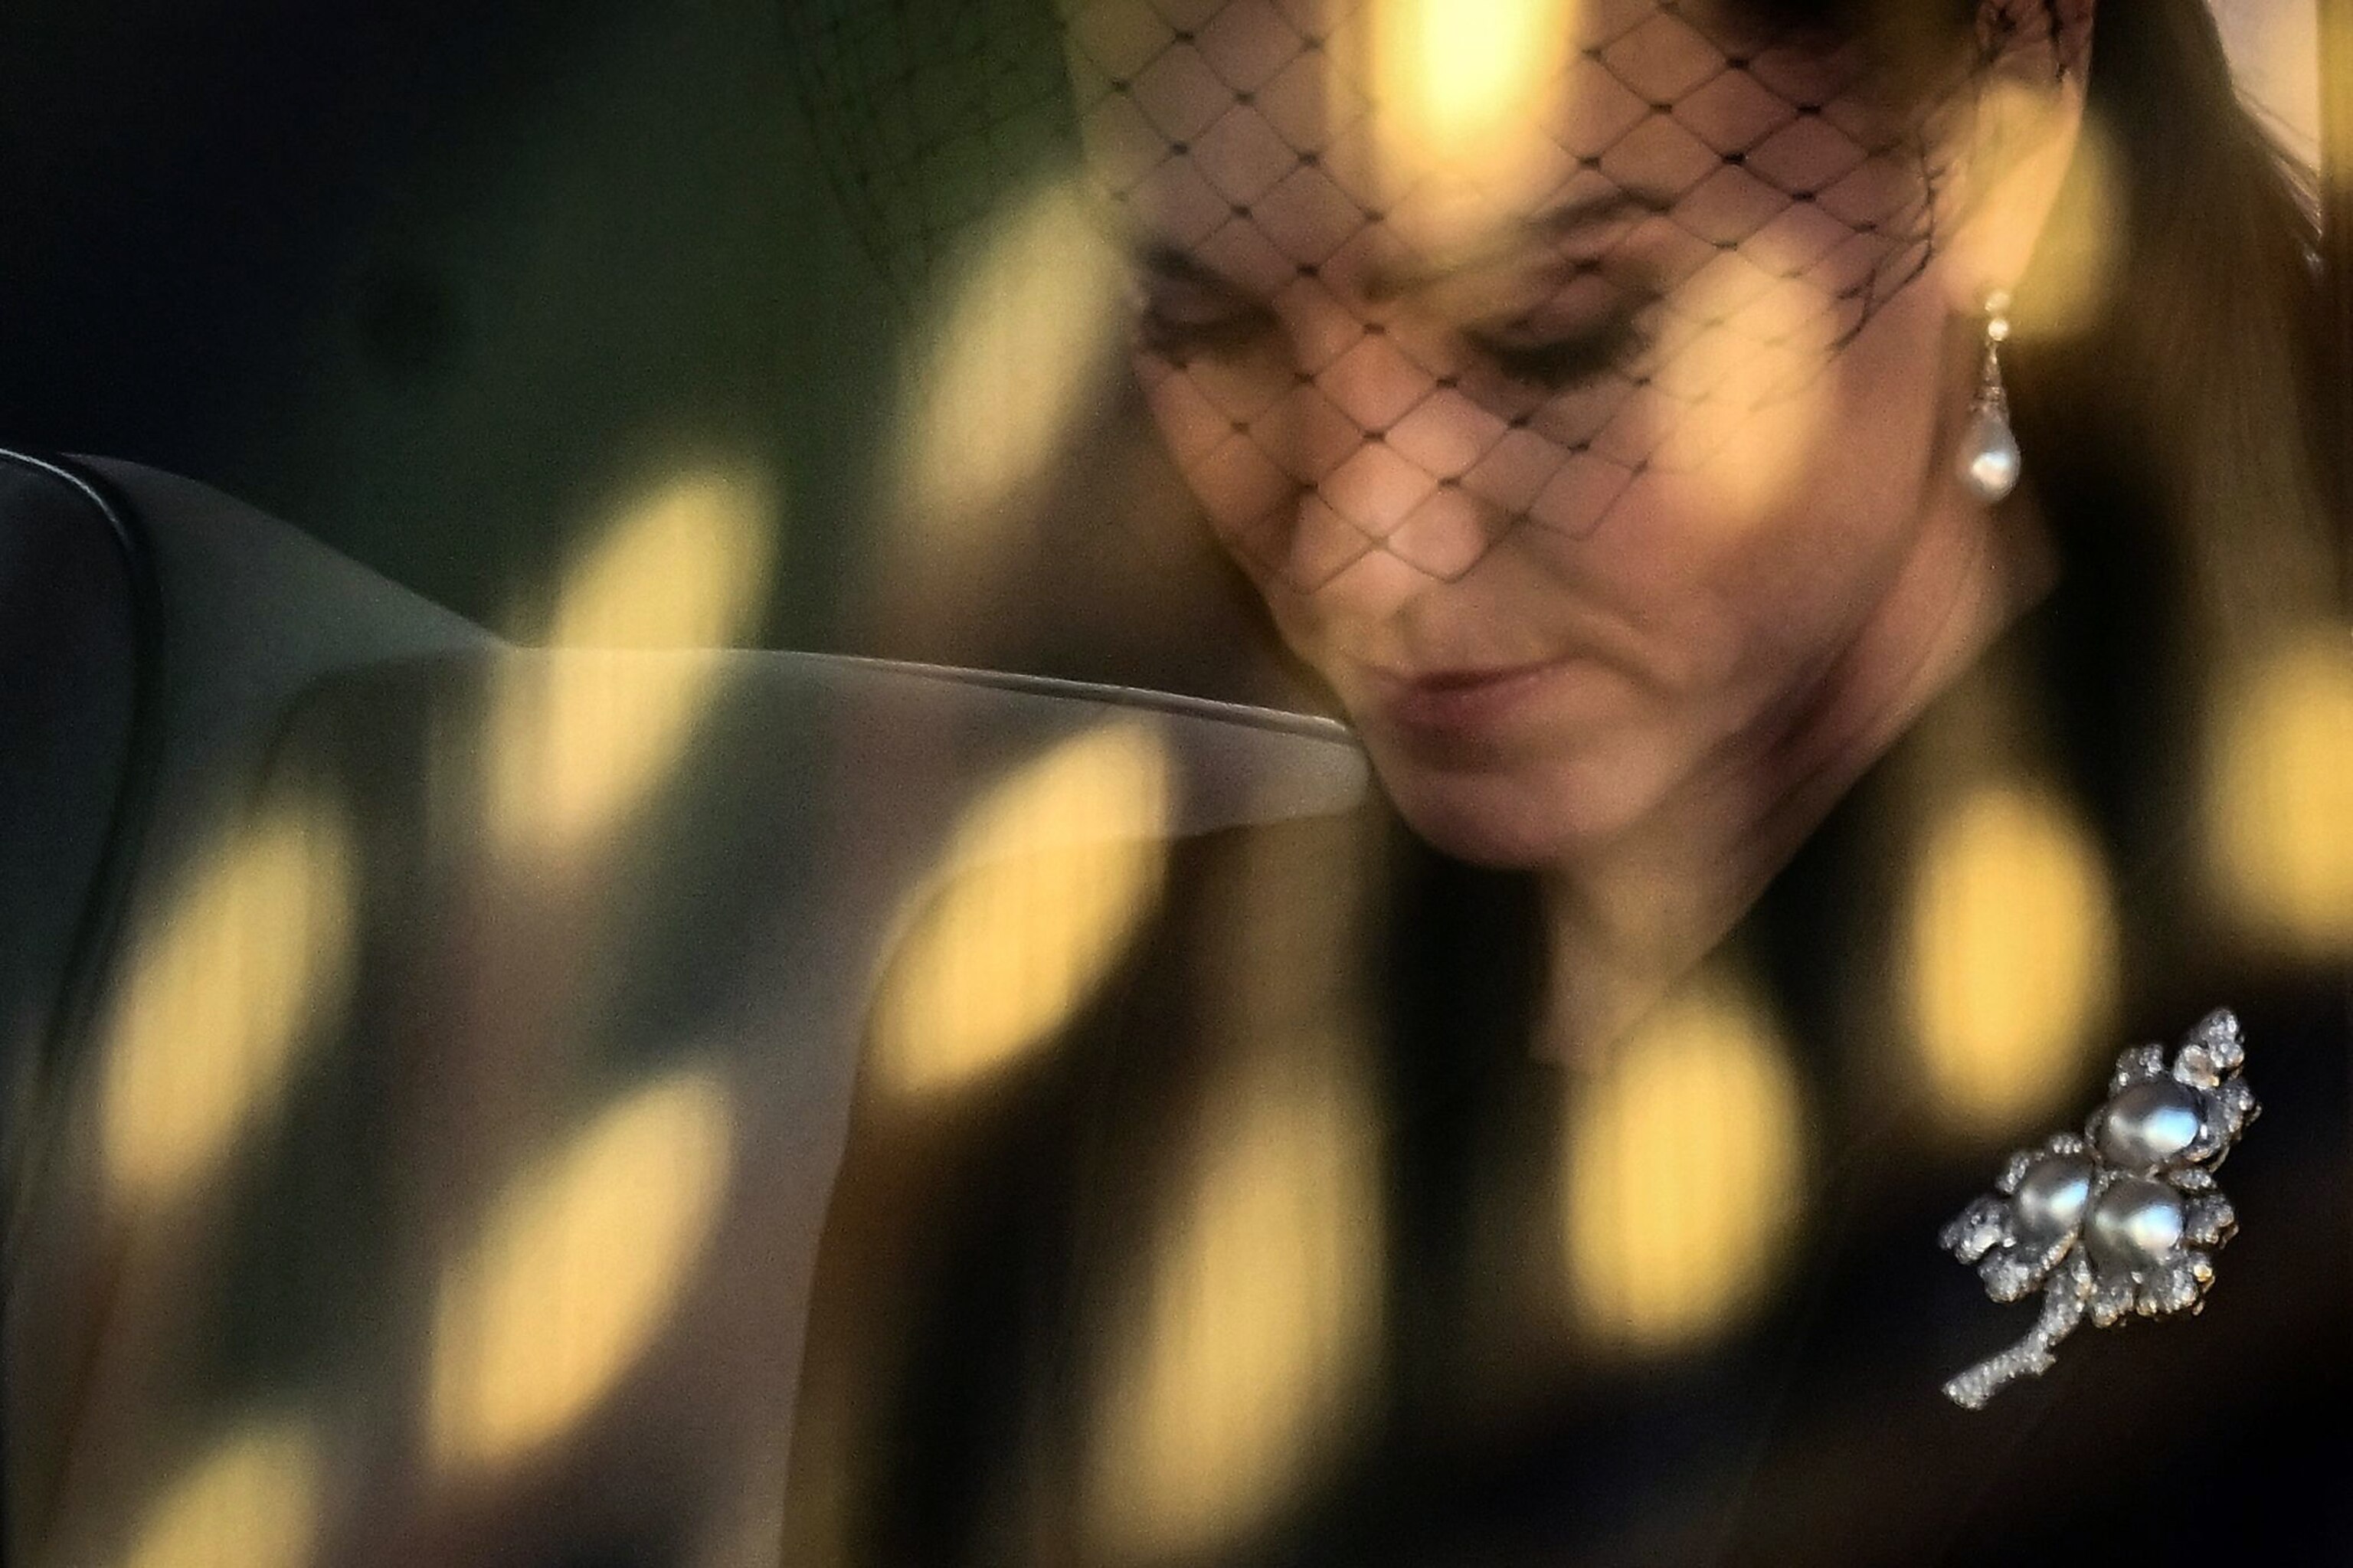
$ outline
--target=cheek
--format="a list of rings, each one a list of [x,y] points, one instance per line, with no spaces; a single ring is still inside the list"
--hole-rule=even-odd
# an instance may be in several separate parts
[[[1557,513],[1532,509],[1526,546],[1566,592],[1604,604],[1644,649],[1645,675],[1662,699],[1704,704],[1712,693],[1760,704],[1831,653],[1886,590],[1925,510],[1937,443],[1944,313],[1935,290],[1916,285],[1892,298],[1855,340],[1810,366],[1791,392],[1742,408],[1726,400],[1688,408],[1651,405],[1656,459],[1580,534],[1595,498],[1612,494],[1600,481]]]
[[[1161,439],[1188,482],[1199,488],[1197,471],[1208,464],[1235,432],[1235,418],[1212,399],[1201,376],[1176,367],[1160,356],[1139,349],[1131,355],[1132,367]]]
[[[1253,434],[1240,408],[1249,388],[1221,386],[1219,379],[1170,366],[1166,361],[1139,353],[1134,363],[1150,413],[1177,471],[1219,537],[1255,577],[1269,563],[1274,530],[1295,499],[1296,486]]]
[[[1938,480],[1945,312],[1935,290],[1916,285],[1888,302],[1862,334],[1834,359],[1810,395],[1810,435],[1785,483],[1769,497],[1752,546],[1729,564],[1736,574],[1729,588],[1767,635],[1785,643],[1789,658],[1814,662],[1837,649],[1882,602],[1915,546]]]

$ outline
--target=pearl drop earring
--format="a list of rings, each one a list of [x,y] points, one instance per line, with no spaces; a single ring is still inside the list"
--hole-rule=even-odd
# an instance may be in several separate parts
[[[1971,493],[1989,504],[2000,502],[2015,490],[2022,471],[2022,458],[2010,422],[2009,402],[2001,371],[2000,346],[2010,336],[2010,293],[1996,290],[1985,301],[1984,350],[1978,387],[1958,457],[1959,476]]]

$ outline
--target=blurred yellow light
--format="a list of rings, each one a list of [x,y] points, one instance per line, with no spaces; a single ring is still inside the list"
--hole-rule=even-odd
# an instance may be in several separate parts
[[[496,1201],[471,1248],[445,1273],[438,1294],[429,1391],[435,1457],[445,1465],[494,1466],[515,1458],[565,1432],[616,1384],[653,1340],[708,1239],[723,1193],[733,1151],[732,1111],[724,1086],[703,1074],[687,1071],[650,1084],[613,1105],[554,1156],[523,1174]]]
[[[575,849],[607,831],[674,767],[716,686],[718,652],[754,631],[765,601],[775,554],[778,502],[774,482],[755,468],[699,469],[677,475],[628,505],[561,585],[544,639],[564,659],[519,664],[500,684],[490,726],[491,807],[495,834],[510,849],[544,852]]]
[[[258,1425],[234,1435],[195,1465],[152,1510],[121,1568],[297,1568],[311,1561],[319,1524],[321,1480],[313,1440],[298,1425]]]
[[[1908,955],[1912,1023],[1922,1066],[1945,1114],[1957,1129],[1973,1134],[1997,1133],[2044,1118],[2078,1078],[2087,1056],[2104,1050],[2116,1001],[2117,931],[2107,870],[2085,827],[2063,803],[2041,791],[1989,784],[1969,793],[1932,831],[1909,901]]]
[[[1085,1516],[1096,1553],[1111,1561],[1193,1560],[1266,1520],[1332,1456],[1366,1385],[1380,1328],[1381,1208],[1371,1102],[1345,1041],[1296,1038],[1265,1049],[1219,1087],[1201,1115],[1202,1140],[1153,1255],[1138,1331],[1113,1343],[1086,1456]]]
[[[354,850],[343,816],[316,799],[288,799],[269,806],[212,854],[161,921],[136,942],[109,1034],[100,1090],[100,1142],[107,1171],[118,1190],[138,1201],[150,1201],[194,1181],[228,1154],[238,1135],[280,1095],[301,1055],[342,1006],[354,938]]]
[[[1778,1040],[1751,1001],[1725,987],[1697,986],[1668,1001],[1627,1041],[1577,1110],[1566,1150],[1566,1259],[1576,1317],[1595,1338],[1643,1351],[1687,1343],[1721,1329],[1757,1298],[1798,1216],[1802,1121],[1800,1097]]]
[[[1059,180],[1041,185],[997,227],[955,293],[918,372],[898,487],[913,548],[966,560],[992,536],[980,525],[991,510],[1048,471],[1077,418],[1092,408],[1090,396],[1116,335],[1121,284],[1120,262],[1073,185]]]
[[[1537,187],[1561,154],[1549,142],[1560,117],[1564,78],[1577,48],[1582,0],[1375,0],[1370,23],[1377,133],[1385,167],[1398,188],[1437,171],[1469,180],[1487,194],[1501,212],[1546,194]]]
[[[1007,1065],[1038,1044],[1084,1003],[1155,906],[1165,869],[1173,780],[1166,743],[1153,726],[1133,718],[1107,724],[1062,743],[995,786],[958,823],[936,873],[911,900],[876,1002],[871,1064],[883,1081],[903,1093],[925,1094],[957,1087]]]
[[[2324,955],[2353,950],[2353,634],[2328,628],[2258,663],[2220,694],[2210,784],[2211,857],[2227,907],[2246,928],[2303,954]]]
[[[1693,514],[1736,523],[1770,517],[1834,435],[1830,397],[1837,381],[1822,373],[1831,355],[1819,331],[1809,332],[1830,307],[1816,286],[1802,280],[1761,241],[1735,260],[1725,260],[1694,279],[1677,310],[1688,320],[1724,323],[1701,328],[1659,373],[1655,383],[1675,401],[1668,424],[1657,432],[1656,465],[1662,474],[1687,475],[1706,493]]]
[[[774,555],[780,503],[774,477],[753,464],[698,466],[675,474],[627,503],[591,551],[570,570],[562,585],[544,641],[555,648],[705,648],[727,646],[754,627],[765,602]]]
[[[2059,199],[2031,243],[2032,269],[2020,291],[2016,327],[2019,338],[2074,335],[2090,328],[2104,312],[2117,273],[2117,243],[2124,232],[2123,178],[2113,131],[2102,117],[2086,115]],[[2006,92],[2031,98],[2031,90],[2012,86]]]
[[[2214,0],[2213,8],[2242,92],[2306,168],[2321,167],[2322,11],[2331,9],[2309,0]]]

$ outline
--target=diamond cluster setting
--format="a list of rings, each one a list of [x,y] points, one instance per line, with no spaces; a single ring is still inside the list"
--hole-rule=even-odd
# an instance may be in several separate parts
[[[2241,1075],[2245,1048],[2238,1018],[2225,1008],[2210,1014],[2189,1032],[2168,1063],[2162,1045],[2137,1046],[2119,1056],[2107,1097],[2078,1133],[2062,1133],[2010,1157],[1991,1193],[1979,1197],[1941,1232],[1940,1245],[1977,1270],[1993,1301],[2008,1303],[2041,1290],[2043,1308],[2034,1327],[2015,1345],[1949,1379],[1943,1391],[1958,1404],[1976,1410],[2017,1378],[2041,1375],[2055,1362],[2055,1347],[2087,1317],[2096,1327],[2108,1328],[2132,1316],[2159,1318],[2200,1311],[2213,1277],[2212,1255],[2236,1230],[2236,1215],[2213,1174],[2261,1107]]]

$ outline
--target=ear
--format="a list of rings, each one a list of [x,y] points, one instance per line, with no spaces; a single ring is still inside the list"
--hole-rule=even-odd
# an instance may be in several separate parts
[[[1989,294],[2016,286],[2044,234],[2083,141],[2094,0],[1985,0],[1980,16],[1980,57],[1969,80],[1954,96],[1939,135],[1947,178],[1937,217],[1944,231],[1939,264],[1951,306],[1958,313],[1977,314]]]

